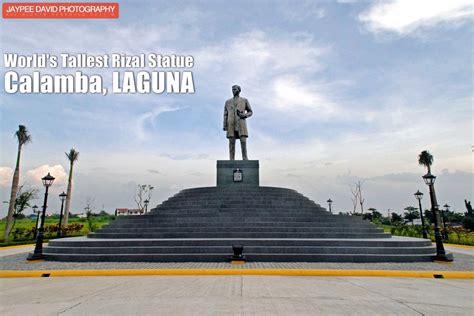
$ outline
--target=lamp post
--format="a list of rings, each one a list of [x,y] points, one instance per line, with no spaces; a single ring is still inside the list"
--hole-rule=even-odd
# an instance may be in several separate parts
[[[440,221],[440,217],[435,193],[434,184],[436,177],[429,172],[422,177],[424,181],[429,187],[430,198],[431,204],[431,208],[433,213],[434,227],[434,231],[436,246],[436,253],[435,260],[444,261],[453,261],[453,255],[445,251],[439,225]]]
[[[448,236],[446,222],[446,214],[449,212],[450,206],[446,203],[443,207],[446,209],[441,213],[442,217],[442,219],[444,230],[443,229],[444,235],[444,239],[447,240],[448,240]]]
[[[60,212],[59,225],[57,235],[58,239],[60,237],[62,237],[62,224],[63,210],[64,202],[67,196],[67,194],[63,191],[60,195],[59,193],[59,197],[61,201],[61,208]]]
[[[37,236],[38,228],[39,219],[40,215],[40,211],[36,210],[39,208],[37,207],[39,206],[35,205],[31,208],[33,209],[33,213],[37,215],[36,223],[35,225],[35,229],[34,238],[38,237]]]
[[[425,239],[429,238],[427,236],[426,228],[424,220],[423,209],[422,210],[421,200],[423,196],[423,193],[418,190],[416,190],[418,191],[414,194],[419,204],[420,216],[422,224],[422,234],[424,239]]]
[[[333,201],[329,198],[327,201],[329,208],[330,213],[332,214],[332,209],[331,208]]]
[[[44,236],[44,225],[46,213],[47,206],[48,192],[49,187],[54,183],[55,178],[48,173],[45,177],[42,178],[43,185],[45,186],[45,193],[42,213],[40,227],[38,231],[34,252],[28,255],[27,260],[38,260],[44,258],[42,251],[42,247]]]
[[[149,201],[147,198],[144,202],[145,206],[145,215],[147,213],[147,209]]]

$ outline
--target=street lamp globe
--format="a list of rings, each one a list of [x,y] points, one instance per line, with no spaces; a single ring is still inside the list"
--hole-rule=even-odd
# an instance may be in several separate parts
[[[437,176],[435,176],[430,173],[428,173],[422,177],[426,185],[427,184],[428,186],[433,185],[434,185],[436,177]]]
[[[67,195],[64,191],[60,194],[59,195],[60,199],[62,202],[65,201],[65,200],[67,196]]]
[[[414,194],[417,200],[420,201],[422,199],[423,195],[423,193],[418,190],[416,190],[418,191]]]
[[[47,188],[51,186],[53,183],[55,179],[54,177],[49,174],[51,173],[49,173],[44,177],[42,179],[43,185]]]
[[[447,212],[449,211],[450,207],[448,204],[446,204],[443,206]]]

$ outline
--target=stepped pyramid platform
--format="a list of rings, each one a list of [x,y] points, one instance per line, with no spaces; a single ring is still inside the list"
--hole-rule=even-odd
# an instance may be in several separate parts
[[[431,261],[436,251],[430,240],[401,237],[393,237],[371,223],[356,216],[332,215],[319,205],[294,190],[284,188],[259,186],[258,171],[258,161],[217,161],[217,186],[196,188],[183,190],[142,216],[120,216],[103,228],[85,237],[67,238],[51,240],[43,252],[46,260],[67,261],[181,262],[228,262],[233,253],[232,245],[242,244],[247,261],[276,262],[404,262]]]

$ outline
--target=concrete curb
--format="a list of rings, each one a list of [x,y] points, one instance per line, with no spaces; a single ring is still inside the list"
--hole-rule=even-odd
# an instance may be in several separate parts
[[[0,251],[8,250],[12,249],[23,248],[33,247],[36,245],[34,244],[24,244],[22,245],[18,245],[10,246],[0,247]],[[46,243],[42,245],[47,245],[47,243]]]
[[[278,276],[311,276],[352,277],[389,277],[424,278],[468,279],[474,279],[474,272],[458,271],[431,271],[401,270],[340,270],[318,269],[111,269],[109,270],[33,270],[29,271],[23,270],[4,270],[0,271],[0,278],[52,277],[75,277],[98,276],[141,276],[145,275],[168,276],[183,276],[187,275],[192,276],[217,275],[255,275]]]
[[[454,247],[456,248],[473,249],[474,251],[474,246],[467,245],[453,244],[449,244],[445,243],[444,246]],[[434,242],[433,245],[436,245]]]

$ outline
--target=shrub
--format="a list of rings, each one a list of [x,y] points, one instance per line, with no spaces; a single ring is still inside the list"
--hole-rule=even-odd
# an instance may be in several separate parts
[[[81,231],[84,226],[83,224],[77,223],[71,223],[64,227],[63,228],[63,233],[65,234],[69,234],[69,235],[73,234],[78,233]]]
[[[25,228],[16,228],[12,231],[13,239],[15,240],[19,240],[28,239],[28,235],[30,234],[29,230]]]

